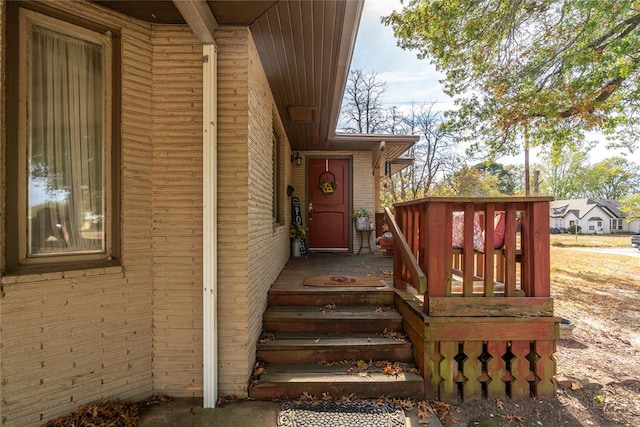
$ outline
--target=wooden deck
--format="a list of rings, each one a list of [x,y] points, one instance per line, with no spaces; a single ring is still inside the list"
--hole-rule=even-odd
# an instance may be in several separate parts
[[[305,257],[291,259],[269,291],[267,311],[264,316],[264,330],[274,338],[258,343],[257,358],[274,363],[250,388],[250,395],[257,398],[296,397],[297,391],[344,393],[362,397],[374,397],[382,393],[445,400],[510,397],[515,398],[554,396],[556,392],[554,351],[559,334],[559,319],[553,315],[553,300],[550,296],[548,216],[548,198],[509,198],[475,199],[431,198],[396,205],[393,213],[387,210],[387,219],[394,237],[394,258],[379,253],[362,255],[313,253]],[[373,275],[382,280],[380,288],[304,286],[304,278],[309,275]],[[383,376],[374,362],[365,370],[367,375],[352,376],[356,366],[336,368],[334,363],[347,359],[405,363],[410,358],[421,373],[419,377],[412,368],[394,379]],[[494,245],[494,232],[483,233],[482,249],[476,246],[476,217],[480,218],[482,231],[492,230],[498,215],[505,215],[504,240],[502,246]],[[452,244],[453,212],[465,212],[463,238],[459,248]],[[392,332],[401,332],[407,337],[399,344],[382,335],[385,329]]]
[[[553,355],[559,334],[559,318],[553,316],[553,300],[550,296],[549,239],[548,225],[549,197],[504,198],[428,198],[395,205],[393,212],[387,210],[387,220],[394,237],[394,285],[399,291],[396,305],[403,316],[405,331],[416,349],[415,360],[424,374],[426,397],[445,400],[477,398],[555,396],[555,363]],[[499,244],[497,230],[499,221],[503,222]]]
[[[249,396],[261,399],[284,398],[297,398],[304,392],[317,396],[330,395],[336,398],[352,395],[356,398],[376,398],[382,395],[418,398],[424,397],[424,379],[416,372],[412,342],[398,335],[404,328],[402,315],[394,308],[396,293],[392,285],[392,259],[378,254],[362,255],[313,253],[305,257],[292,258],[270,289],[267,308],[263,318],[263,335],[257,345],[257,359],[265,371],[250,385]],[[304,277],[312,275],[352,276],[373,275],[381,280],[379,287],[318,287],[304,286]]]

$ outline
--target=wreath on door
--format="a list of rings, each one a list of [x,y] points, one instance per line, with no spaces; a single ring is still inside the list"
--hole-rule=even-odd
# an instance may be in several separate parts
[[[335,180],[335,176],[332,172],[328,171],[324,171],[319,175],[318,182],[318,187],[321,191],[323,195],[330,195],[334,193],[337,187]]]

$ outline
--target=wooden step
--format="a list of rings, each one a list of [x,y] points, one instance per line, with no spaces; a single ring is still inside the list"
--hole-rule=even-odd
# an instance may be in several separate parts
[[[258,399],[298,398],[305,392],[320,398],[324,392],[336,398],[353,394],[352,398],[376,398],[382,395],[404,398],[424,399],[424,384],[422,376],[405,371],[394,375],[386,375],[378,368],[372,367],[363,372],[349,371],[346,365],[337,365],[329,366],[314,364],[310,365],[271,365],[249,389],[249,396]]]
[[[367,305],[347,305],[331,308],[316,306],[269,306],[263,315],[263,330],[274,332],[303,332],[312,333],[324,332],[347,333],[381,333],[386,329],[390,331],[402,331],[402,316],[392,307],[379,307]]]
[[[268,297],[268,305],[299,305],[297,306],[309,305],[322,306],[327,304],[346,305],[357,305],[361,304],[383,306],[388,305],[392,305],[394,301],[394,291],[392,287],[380,288],[345,288],[333,287],[322,288],[312,287],[282,288],[272,287],[269,292]]]
[[[258,343],[257,350],[257,358],[270,364],[289,364],[326,361],[357,360],[391,360],[405,362],[413,362],[412,347],[410,341],[390,338],[375,334],[312,334],[290,333],[276,333],[272,340]]]

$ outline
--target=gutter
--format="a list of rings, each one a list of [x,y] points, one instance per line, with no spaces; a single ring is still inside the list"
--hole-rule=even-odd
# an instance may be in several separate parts
[[[217,176],[217,51],[215,44],[204,44],[203,49],[203,200],[203,408],[214,408],[217,400],[218,391],[217,354],[218,341],[217,322]]]
[[[203,45],[203,128],[202,132],[203,154],[203,277],[203,323],[202,327],[203,339],[203,408],[214,408],[217,400],[218,390],[218,352],[217,309],[217,49],[214,38],[214,33],[219,26],[206,0],[172,0],[194,34]]]

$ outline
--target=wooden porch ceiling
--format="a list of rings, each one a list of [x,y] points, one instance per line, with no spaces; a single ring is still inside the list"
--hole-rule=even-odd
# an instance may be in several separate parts
[[[287,134],[294,151],[324,150],[373,151],[377,150],[379,142],[387,137],[363,138],[356,136],[335,136],[335,130],[361,15],[364,0],[259,0],[255,1],[233,0],[210,0],[205,3],[211,10],[218,25],[242,25],[250,28]],[[184,19],[172,1],[162,0],[137,1],[107,0],[92,0],[98,4],[145,21],[160,24],[186,24]],[[404,148],[401,153],[412,145],[414,138],[404,139]]]

